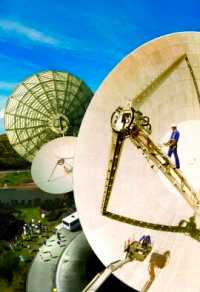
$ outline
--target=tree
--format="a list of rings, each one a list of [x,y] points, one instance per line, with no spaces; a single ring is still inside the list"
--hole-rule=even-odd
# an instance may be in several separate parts
[[[0,259],[0,277],[2,277],[8,281],[11,282],[13,277],[13,273],[19,269],[19,257],[13,252],[11,251],[6,253],[6,257],[4,253],[1,254]]]
[[[5,240],[9,241],[13,239],[18,235],[22,233],[23,229],[24,221],[16,217],[15,211],[14,209],[4,208],[0,208],[0,219],[1,217],[0,226],[0,240]]]

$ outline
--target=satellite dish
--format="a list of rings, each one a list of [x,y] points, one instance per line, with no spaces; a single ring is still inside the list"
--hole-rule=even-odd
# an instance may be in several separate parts
[[[194,210],[189,205],[180,193],[174,194],[163,182],[159,174],[161,170],[151,167],[148,161],[148,153],[142,153],[141,148],[134,145],[130,139],[125,139],[121,152],[118,166],[114,165],[110,155],[113,150],[112,146],[116,144],[115,134],[123,130],[128,136],[130,114],[124,117],[122,108],[131,99],[133,108],[149,117],[152,128],[151,138],[158,146],[170,129],[172,123],[176,123],[178,130],[180,124],[184,123],[183,129],[187,129],[186,122],[190,128],[197,123],[191,122],[200,120],[200,33],[195,32],[177,33],[158,38],[138,48],[121,61],[108,76],[97,91],[84,117],[78,137],[76,158],[74,168],[74,190],[76,204],[83,229],[91,246],[99,258],[106,266],[124,257],[124,243],[133,236],[137,242],[143,235],[150,235],[153,244],[151,253],[142,261],[133,260],[114,273],[124,283],[140,291],[145,291],[147,286],[149,291],[199,291],[200,287],[199,280],[200,258],[196,256],[200,251],[200,232],[191,218],[194,214]],[[190,149],[186,147],[187,141],[192,139],[193,143],[200,147],[200,139],[198,134],[183,139],[183,134],[181,131],[179,156],[181,163],[186,152],[180,149],[186,149],[190,154]],[[153,260],[152,255],[170,255],[166,266],[162,265],[152,266]],[[117,169],[115,177],[106,182],[110,165]],[[105,187],[110,188],[109,182],[113,182],[111,196],[105,199]],[[184,226],[193,227],[193,238]],[[107,199],[106,211],[101,209]],[[185,174],[181,164],[180,174]],[[195,155],[195,161],[200,160]]]
[[[93,95],[92,91],[89,88],[82,80],[68,73],[59,71],[48,71],[36,74],[27,79],[20,84],[13,93],[8,100],[5,111],[5,128],[10,142],[14,149],[23,157],[29,161],[32,161],[36,153],[41,147],[41,146],[49,141],[61,136],[77,136],[82,119],[88,105]]]
[[[73,137],[61,137],[53,140],[42,146],[42,147],[37,153],[32,163],[31,171],[32,177],[37,186],[42,190],[49,193],[56,194],[60,194],[69,192],[73,190],[73,181],[72,174],[73,170],[74,158],[76,143],[77,138]]]

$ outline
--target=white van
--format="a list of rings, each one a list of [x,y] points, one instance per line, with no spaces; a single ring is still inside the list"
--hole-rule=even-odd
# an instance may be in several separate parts
[[[75,212],[70,215],[62,219],[62,223],[63,227],[67,229],[68,230],[72,231],[77,229],[80,228],[80,223],[78,215],[78,212]]]

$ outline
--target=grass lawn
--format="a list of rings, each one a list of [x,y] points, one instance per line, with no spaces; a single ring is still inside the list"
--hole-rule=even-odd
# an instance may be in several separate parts
[[[39,208],[35,207],[28,207],[24,208],[18,208],[16,209],[20,210],[23,218],[26,223],[30,223],[32,218],[36,221],[34,222],[38,222],[38,220],[41,220],[41,217]]]
[[[15,254],[18,256],[23,256],[29,262],[21,263],[20,266],[21,266],[20,270],[14,273],[13,281],[9,284],[7,284],[7,282],[0,279],[0,292],[25,292],[26,280],[31,263],[31,262],[41,246],[43,245],[45,240],[46,240],[53,234],[55,230],[55,226],[59,223],[59,221],[56,221],[52,222],[47,222],[47,229],[46,231],[41,233],[42,234],[36,234],[30,239],[18,239],[18,244],[20,240],[21,244],[15,249]],[[39,209],[35,208],[21,208],[22,211],[26,217],[26,222],[27,222],[33,218],[36,220],[41,217],[40,216]]]
[[[60,223],[60,219],[53,221],[49,221],[45,218],[41,220],[40,207],[20,207],[16,209],[21,210],[21,215],[24,221],[30,225],[32,217],[34,219],[36,224],[40,219],[45,228],[42,230],[40,234],[34,232],[31,238],[25,236],[17,239],[17,245],[13,245],[14,251],[17,256],[23,256],[26,262],[21,262],[19,271],[14,272],[13,279],[11,283],[7,283],[7,282],[0,279],[0,292],[25,292],[27,274],[31,264],[31,262],[41,246],[45,243],[43,242],[48,239],[55,231],[55,226]]]
[[[0,186],[4,186],[4,184],[5,184],[13,186],[20,184],[31,182],[32,182],[32,179],[30,171],[25,171],[21,172],[5,173],[1,173],[0,176]]]

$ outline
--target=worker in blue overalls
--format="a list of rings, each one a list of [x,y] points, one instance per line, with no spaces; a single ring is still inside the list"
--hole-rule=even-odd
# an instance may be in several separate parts
[[[165,144],[169,146],[168,155],[170,158],[172,154],[174,155],[176,168],[179,169],[180,167],[180,163],[177,151],[177,146],[180,135],[179,131],[177,130],[177,126],[174,124],[172,124],[171,129],[172,127],[172,131],[169,141]]]

